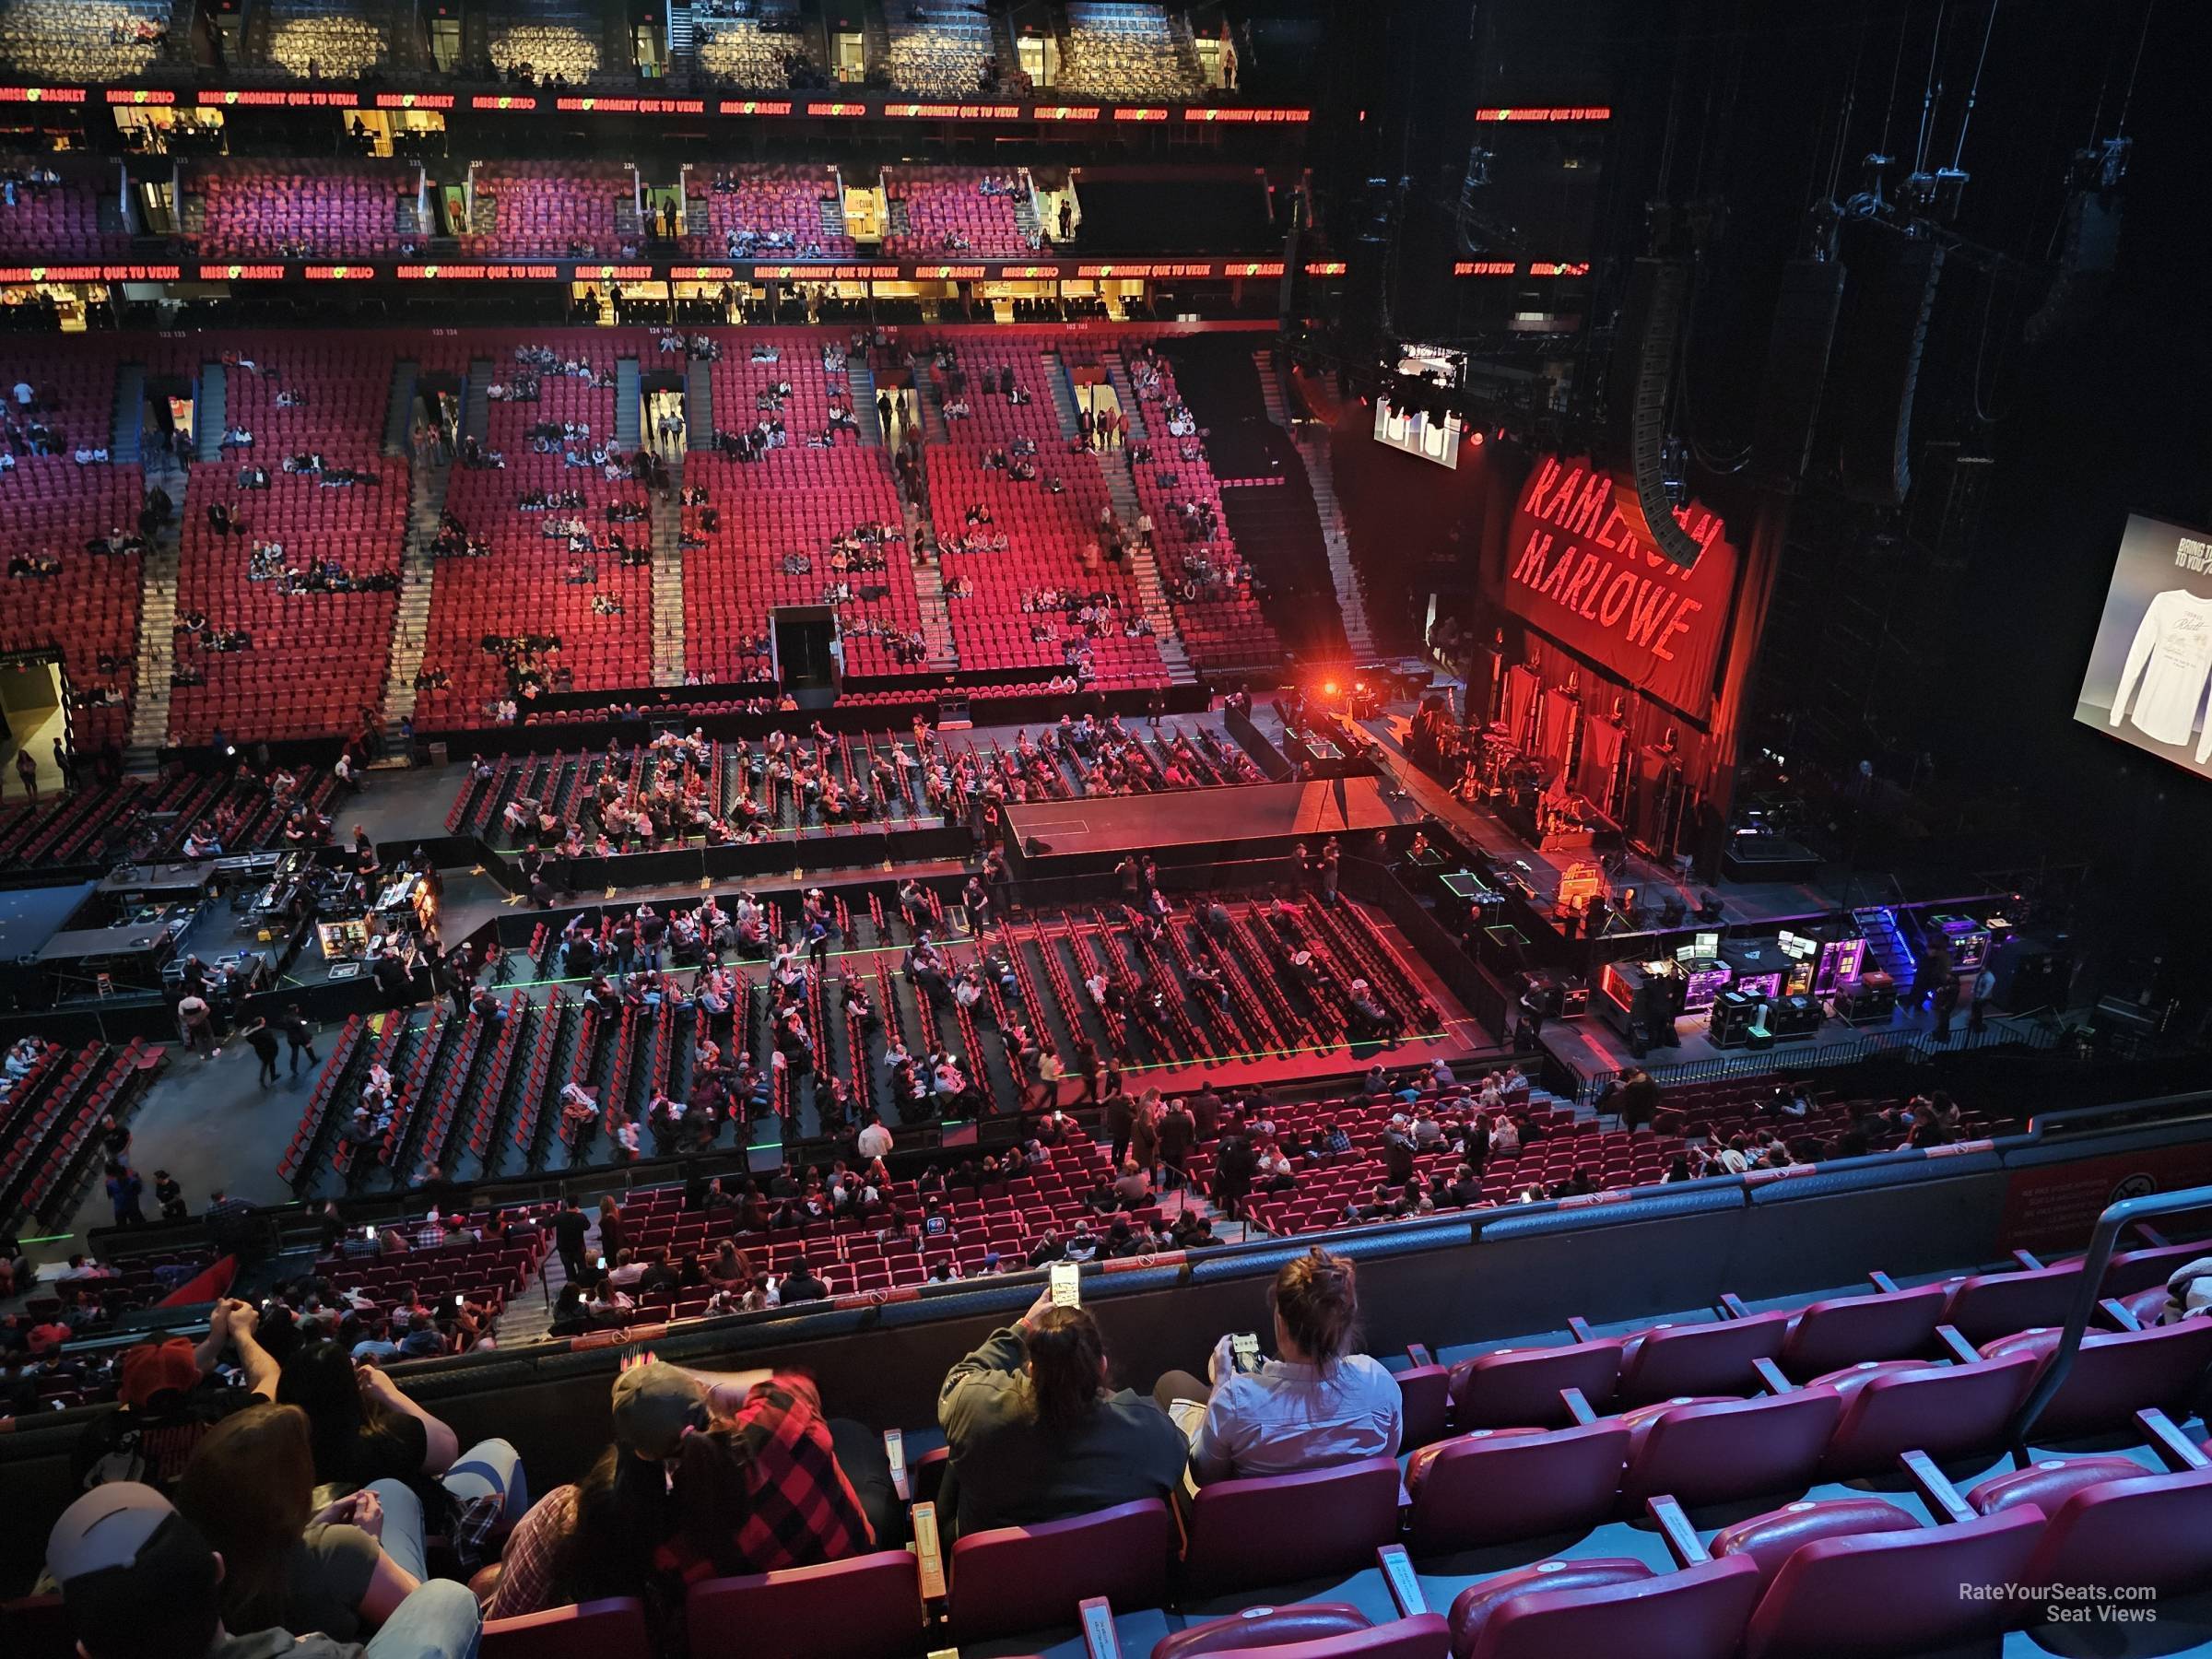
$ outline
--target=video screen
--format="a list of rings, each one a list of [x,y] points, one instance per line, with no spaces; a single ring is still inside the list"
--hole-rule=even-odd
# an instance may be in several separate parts
[[[1455,470],[1463,429],[1460,416],[1450,413],[1435,420],[1418,407],[1384,396],[1376,400],[1373,437],[1380,442]],[[1408,344],[1397,348],[1396,369],[1399,373],[1441,387],[1458,388],[1465,376],[1465,356],[1445,348]]]
[[[1400,413],[1384,400],[1377,400],[1373,435],[1377,441],[1402,451],[1455,469],[1462,429],[1458,416],[1448,416],[1442,423],[1431,423],[1420,410]]]
[[[2212,718],[2205,709],[2208,680],[2212,682],[2212,532],[2187,529],[2154,519],[2132,515],[2126,525],[2076,710],[2076,720],[2203,776],[2212,778]]]

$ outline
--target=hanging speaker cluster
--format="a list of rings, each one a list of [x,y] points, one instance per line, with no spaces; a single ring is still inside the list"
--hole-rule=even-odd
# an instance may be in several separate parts
[[[1688,570],[1701,551],[1700,545],[1676,520],[1668,488],[1666,407],[1693,280],[1693,265],[1688,257],[1644,257],[1637,261],[1618,337],[1609,382],[1608,418],[1610,453],[1626,475],[1614,504],[1630,529],[1663,557]]]
[[[1847,229],[1846,261],[1849,270],[1826,407],[1841,489],[1853,500],[1878,506],[1901,506],[1912,484],[1911,445],[1918,372],[1945,257],[1941,246],[1884,228],[1863,225],[1854,238]]]

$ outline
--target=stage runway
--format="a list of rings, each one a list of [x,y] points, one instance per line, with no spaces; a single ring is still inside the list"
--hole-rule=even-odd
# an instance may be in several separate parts
[[[1420,808],[1409,799],[1386,799],[1381,781],[1366,778],[1246,786],[1021,805],[1005,809],[1010,832],[1018,846],[1034,838],[1044,844],[1040,856],[1092,854],[1204,845],[1226,850],[1239,842],[1363,832],[1418,819]]]

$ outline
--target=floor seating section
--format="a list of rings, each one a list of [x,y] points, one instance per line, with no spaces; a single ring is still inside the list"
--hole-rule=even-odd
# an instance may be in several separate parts
[[[445,508],[492,547],[488,557],[442,559],[436,572],[423,665],[449,675],[448,688],[423,692],[415,719],[424,729],[482,724],[486,704],[509,689],[500,642],[531,637],[559,639],[546,665],[567,672],[578,691],[650,684],[652,657],[652,571],[649,565],[626,565],[611,551],[582,556],[594,579],[587,584],[565,580],[571,559],[567,540],[546,534],[553,520],[580,516],[603,547],[611,530],[633,547],[651,543],[647,521],[610,524],[605,512],[609,503],[643,503],[646,491],[628,478],[608,482],[596,467],[566,465],[561,454],[533,452],[528,429],[542,422],[586,422],[595,444],[610,441],[616,429],[616,390],[547,371],[539,375],[539,400],[489,402],[486,446],[505,455],[504,468],[453,468]],[[546,346],[565,358],[582,357],[604,377],[622,356],[649,355],[650,341],[625,330],[555,330],[443,341],[453,357],[437,366],[465,373],[471,357],[489,359],[497,384],[512,383],[519,367],[512,355],[516,345]],[[522,510],[516,503],[526,491],[582,490],[587,504],[580,513]],[[597,599],[620,606],[618,613],[594,609]]]
[[[171,14],[167,0],[15,0],[0,13],[0,57],[25,72],[64,82],[123,80],[143,74],[160,54]]]
[[[371,17],[352,0],[267,0],[266,66],[305,78],[354,79],[385,63],[390,49],[385,23]]]
[[[1204,95],[1206,85],[1184,26],[1170,18],[1163,6],[1111,0],[1069,0],[1065,51],[1057,85],[1060,91],[1086,98],[1189,101]]]
[[[1141,464],[1127,459],[1127,443],[1107,456],[1108,465],[1127,465],[1140,510],[1155,524],[1155,562],[1188,655],[1202,671],[1221,672],[1280,665],[1284,659],[1282,642],[1263,613],[1230,533],[1202,436],[1179,437],[1170,433],[1168,409],[1178,403],[1171,365],[1159,358],[1156,376],[1131,384],[1151,444],[1152,459]],[[1202,504],[1212,510],[1216,530],[1209,537],[1181,511],[1187,504]],[[1186,459],[1183,446],[1196,441],[1199,453]]]
[[[963,669],[1044,668],[1065,673],[1088,653],[1090,685],[1104,688],[1165,685],[1165,668],[1150,636],[1127,637],[1120,624],[1143,613],[1127,567],[1085,560],[1097,547],[1101,513],[1112,511],[1106,485],[1092,456],[1071,454],[1055,411],[1049,377],[1054,371],[1033,341],[1006,344],[962,338],[958,347],[959,366],[967,373],[970,416],[944,422],[945,441],[924,447],[931,515],[942,553],[943,579],[969,582],[974,595],[947,600]],[[1115,620],[1095,638],[1065,620],[1058,607],[1036,608],[1046,592],[1110,597]],[[1006,551],[956,552],[945,544],[964,534],[966,513],[979,504],[992,515],[984,534],[1007,537]],[[986,454],[1006,450],[1018,437],[1036,444],[1037,482],[1016,482],[1006,470],[983,466]],[[1008,368],[1028,401],[1019,405],[981,388]],[[933,370],[935,385],[925,392],[940,414],[945,401],[941,371]],[[1048,488],[1054,477],[1064,486],[1058,494]]]
[[[823,85],[822,73],[808,50],[801,27],[795,0],[759,0],[741,16],[734,0],[710,0],[710,4],[694,7],[695,53],[700,70],[716,81],[742,89],[778,89],[802,84]]]
[[[540,83],[555,80],[580,86],[598,77],[602,69],[601,38],[604,20],[588,10],[536,6],[526,9],[495,10],[489,21],[488,54],[502,78],[522,72]]]
[[[886,11],[888,43],[887,65],[892,87],[935,99],[958,99],[974,95],[986,86],[986,69],[994,53],[988,18],[964,8],[910,6]]]
[[[1027,194],[1027,178],[1009,170],[891,167],[884,169],[883,181],[891,220],[883,242],[884,253],[930,256],[947,253],[1018,257],[1035,252],[1037,245],[1017,218],[1016,195],[984,192],[978,187],[987,178],[1003,182],[1011,179],[1016,189]]]
[[[634,177],[629,166],[620,163],[583,161],[539,162],[505,159],[482,163],[476,171],[477,194],[470,233],[461,238],[464,250],[474,255],[512,254],[562,255],[575,249],[598,255],[619,253],[616,207],[633,203]]]
[[[847,428],[827,447],[810,447],[807,440],[828,429],[831,396],[851,404],[849,360],[841,355],[826,367],[818,335],[747,333],[725,337],[724,354],[711,369],[716,425],[736,430],[762,418],[778,384],[793,388],[780,409],[790,441],[759,461],[743,462],[706,450],[686,457],[685,484],[708,490],[708,505],[683,509],[684,531],[704,543],[685,553],[686,665],[705,681],[736,681],[767,675],[770,614],[776,606],[834,604],[841,618],[845,673],[857,679],[906,671],[888,641],[918,633],[922,624],[901,504],[884,448],[865,445]],[[865,527],[887,529],[900,539],[883,542],[881,570],[839,571],[831,567],[832,540]],[[788,570],[786,562],[804,557],[810,570]]]
[[[12,187],[0,197],[0,252],[45,263],[55,256],[93,259],[127,254],[131,241],[117,211],[112,229],[103,229],[100,223],[101,203],[116,199],[121,186],[115,163],[44,155],[37,159],[36,166],[57,174],[58,182],[35,185],[28,182],[23,167],[11,167],[0,172]]]
[[[281,546],[281,565],[302,570],[314,560],[335,561],[354,579],[399,571],[409,502],[408,462],[379,453],[392,376],[391,345],[384,335],[360,341],[304,334],[258,336],[247,360],[226,367],[227,421],[255,440],[193,467],[183,524],[178,589],[178,614],[203,613],[212,634],[238,629],[251,636],[247,650],[207,650],[207,635],[177,631],[176,669],[202,682],[174,686],[170,733],[177,744],[205,744],[218,726],[233,740],[303,738],[353,728],[363,706],[380,706],[398,603],[395,590],[283,593],[280,580],[253,575],[253,547]],[[284,472],[286,458],[320,453],[324,471]],[[234,529],[219,535],[206,514],[218,502],[229,508]],[[242,488],[240,475],[248,465],[268,473],[267,489]],[[369,473],[376,481],[336,485],[327,481],[338,468]]]
[[[894,1033],[911,1054],[949,1049],[1005,1111],[1018,1102],[1019,1052],[1003,1033],[1027,1025],[1079,1077],[1088,1063],[1074,1042],[1144,1067],[1164,1087],[1191,1088],[1202,1069],[1227,1067],[1295,1051],[1344,1053],[1347,1041],[1335,993],[1287,987],[1241,917],[1215,954],[1230,994],[1224,1012],[1190,993],[1185,975],[1206,951],[1190,919],[1179,917],[1156,946],[1088,912],[1031,916],[991,936],[1002,962],[975,1009],[912,978],[903,963],[915,923],[901,915],[893,883],[840,892],[841,961],[873,1007],[864,1016],[840,971],[810,982],[805,1010],[816,1061],[810,1078],[781,1072],[755,1116],[779,1115],[786,1138],[820,1134],[827,1079],[837,1079],[853,1103],[874,1103],[895,1128],[915,1116],[895,1104],[887,1047]],[[479,1054],[449,1022],[391,1029],[385,1067],[403,1079],[403,1116],[394,1120],[381,1161],[402,1171],[427,1159],[447,1171],[459,1136],[491,1168],[520,1170],[603,1164],[614,1157],[602,1123],[559,1133],[561,1085],[575,1079],[663,1138],[647,1110],[655,1094],[688,1099],[699,1057],[700,1015],[687,1001],[663,1018],[639,1001],[605,1012],[566,1001],[516,1009],[520,1028],[506,1092],[462,1084]],[[571,817],[610,766],[622,782],[643,778],[645,758],[635,751],[610,763],[603,757],[514,761],[455,803],[448,827],[479,833],[517,794],[559,800]],[[317,1167],[358,1099],[367,1056],[333,1073],[304,1115],[287,1166],[304,1182],[324,1180]],[[716,1022],[709,1034],[732,1061],[746,1055],[768,1077],[775,1053],[765,961],[738,964],[747,990],[742,1017]],[[1336,912],[1338,945],[1368,968],[1380,998],[1406,1019],[1413,1001],[1385,972],[1399,947],[1382,920],[1350,903]],[[529,950],[511,952],[500,980],[560,981],[569,973],[558,934],[544,934]],[[1102,971],[1129,985],[1139,971],[1171,992],[1156,1011],[1143,997],[1109,1015],[1085,983]],[[950,882],[933,900],[929,921],[957,968],[975,960],[975,948],[952,924],[959,894]],[[1078,1191],[1013,1220],[1017,1231],[1066,1226],[1082,1201]],[[794,937],[799,905],[790,894],[768,896],[771,937]],[[870,770],[891,751],[888,737],[856,740],[844,760],[848,770]],[[419,1107],[458,1092],[475,1118],[467,1126]],[[728,803],[739,789],[766,790],[728,765],[709,786]],[[1442,1036],[1414,1038],[1396,1052],[1409,1065],[1450,1047]],[[1209,1182],[1216,1143],[1204,1142],[1188,1160],[1193,1181]],[[612,962],[612,917],[600,917],[603,966]],[[356,1185],[352,1158],[339,1158],[337,1171]],[[496,1150],[511,1130],[518,1154]]]
[[[840,183],[833,167],[764,164],[694,170],[692,185],[705,192],[688,199],[684,252],[706,258],[847,255],[855,252],[853,239],[844,232]]]
[[[185,175],[186,196],[197,192],[206,205],[199,242],[207,251],[262,258],[293,256],[341,258],[391,257],[400,251],[396,205],[413,191],[416,174],[413,163],[356,160],[318,164],[296,163],[279,169],[264,163],[213,161],[195,165]]]

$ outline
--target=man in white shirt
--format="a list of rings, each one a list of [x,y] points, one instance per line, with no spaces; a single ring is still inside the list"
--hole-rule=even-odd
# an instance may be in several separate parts
[[[874,1112],[870,1112],[856,1139],[856,1149],[862,1159],[872,1160],[887,1157],[894,1145],[892,1135]]]

